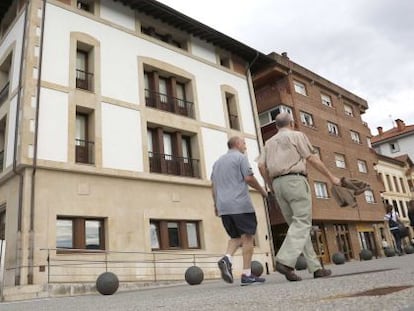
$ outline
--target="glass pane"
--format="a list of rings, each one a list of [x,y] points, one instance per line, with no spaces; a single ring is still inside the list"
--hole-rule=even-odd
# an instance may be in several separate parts
[[[77,51],[76,68],[77,69],[82,71],[86,71],[86,53],[81,51]]]
[[[190,151],[189,140],[183,137],[182,142],[182,156],[185,158],[191,158]]]
[[[269,114],[267,111],[266,113],[260,114],[259,117],[259,121],[261,126],[262,126],[270,122],[269,115]]]
[[[164,154],[167,155],[172,155],[172,139],[171,134],[165,133],[163,133],[163,138],[164,150]],[[170,157],[169,158],[170,160]]]
[[[159,228],[157,223],[151,223],[150,226],[150,234],[151,248],[154,249],[158,249],[160,248],[159,237]]]
[[[86,140],[86,116],[82,114],[77,114],[76,117],[76,134],[75,139],[84,140]]]
[[[148,143],[148,150],[149,152],[153,152],[153,142],[152,131],[150,130],[149,129],[147,133]]]
[[[188,247],[191,248],[197,248],[199,247],[198,243],[197,234],[197,224],[195,223],[187,223],[186,225],[187,233]]]
[[[73,248],[73,221],[71,220],[64,220],[58,219],[56,225],[56,248]]]
[[[85,245],[86,249],[99,249],[101,245],[100,237],[101,227],[101,221],[95,220],[89,220],[85,221]]]
[[[159,85],[160,101],[163,103],[167,103],[167,80],[163,78],[160,78],[159,81]]]
[[[179,99],[185,100],[185,88],[183,84],[179,83],[177,83],[176,86],[176,97]]]
[[[179,234],[178,223],[174,222],[168,222],[168,231],[169,243],[169,247],[173,248],[174,247],[178,247],[180,246],[179,239]]]

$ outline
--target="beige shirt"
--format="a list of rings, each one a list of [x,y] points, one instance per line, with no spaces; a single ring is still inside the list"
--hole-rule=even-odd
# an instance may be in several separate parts
[[[269,177],[273,179],[278,176],[290,173],[301,173],[306,174],[306,158],[315,153],[315,150],[306,135],[298,131],[291,130],[287,128],[281,128],[279,132],[268,140],[265,145],[264,150],[260,156],[258,162],[265,165],[269,173]]]

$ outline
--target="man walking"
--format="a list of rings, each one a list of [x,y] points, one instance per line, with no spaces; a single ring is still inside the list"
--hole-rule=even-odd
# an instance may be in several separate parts
[[[257,223],[255,211],[249,193],[249,189],[248,185],[260,192],[263,196],[267,196],[267,192],[262,188],[253,175],[252,169],[245,154],[246,146],[244,139],[239,137],[231,137],[227,143],[229,151],[223,155],[214,163],[211,176],[212,184],[212,191],[216,216],[220,216],[224,227],[227,233],[230,237],[227,248],[226,255],[218,261],[218,264],[223,280],[229,283],[233,283],[232,266],[232,257],[238,248],[242,246],[243,266],[243,273],[241,277],[241,285],[249,285],[255,283],[263,283],[266,279],[255,276],[251,272],[251,263],[254,247],[254,236],[256,232]]]
[[[310,235],[312,224],[312,202],[310,189],[307,179],[306,162],[310,164],[327,177],[336,185],[340,185],[340,180],[330,172],[315,153],[314,149],[306,135],[294,130],[294,123],[292,117],[289,113],[281,113],[274,119],[279,132],[266,142],[264,150],[259,159],[258,163],[260,172],[269,188],[274,192],[276,199],[289,228],[283,243],[276,256],[276,270],[282,274],[290,281],[301,281],[300,277],[294,273],[294,268],[298,257],[302,252],[306,260],[309,272],[314,273],[314,278],[325,277],[331,275],[331,271],[322,267],[313,248]]]

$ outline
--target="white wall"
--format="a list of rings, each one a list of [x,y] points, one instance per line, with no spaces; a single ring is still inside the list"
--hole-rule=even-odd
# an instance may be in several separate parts
[[[413,161],[414,157],[414,132],[411,136],[407,136],[399,138],[395,140],[391,140],[376,147],[374,148],[379,148],[380,150],[380,154],[385,155],[391,157],[396,157],[401,155],[408,154]],[[391,150],[390,146],[390,142],[397,142],[400,150],[399,152],[392,153]]]
[[[42,67],[43,80],[67,86],[69,73],[69,40],[71,31],[85,32],[101,42],[101,75],[102,95],[131,103],[138,104],[139,94],[144,87],[138,83],[138,76],[144,74],[138,71],[137,57],[141,56],[151,57],[183,69],[194,75],[197,90],[196,103],[200,111],[200,117],[202,121],[220,126],[225,126],[224,111],[220,89],[220,85],[227,84],[237,90],[241,108],[244,129],[249,133],[255,134],[246,79],[201,62],[182,54],[116,29],[102,24],[52,5],[48,3],[47,10],[43,69]],[[199,49],[198,54],[202,54]],[[206,55],[212,51],[207,51]]]
[[[68,148],[68,94],[62,92],[51,90],[46,88],[42,88],[41,91],[39,116],[38,149],[38,158],[41,159],[63,162],[67,162]]]
[[[226,133],[215,130],[205,128],[201,128],[201,132],[203,144],[203,149],[205,161],[206,169],[207,179],[210,179],[213,164],[220,156],[226,153],[228,149],[227,144],[228,138]]]
[[[212,63],[216,63],[217,62],[215,50],[214,46],[210,44],[195,37],[191,37],[191,50],[192,54],[199,57]]]
[[[114,23],[134,31],[135,29],[135,15],[134,11],[127,6],[120,3],[121,2],[116,2],[112,0],[100,0],[100,17]]]
[[[102,159],[103,167],[135,171],[143,171],[142,147],[140,114],[138,111],[113,105],[106,103],[102,103]]]

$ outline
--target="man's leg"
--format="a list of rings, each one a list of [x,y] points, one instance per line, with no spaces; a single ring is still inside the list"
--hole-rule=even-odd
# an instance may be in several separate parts
[[[241,245],[242,243],[242,239],[240,238],[231,238],[228,242],[227,250],[226,251],[226,255],[228,255],[233,256],[234,254]]]
[[[247,270],[251,269],[251,263],[254,247],[254,236],[252,235],[246,234],[242,234],[241,239],[242,246],[243,266],[243,270]]]

